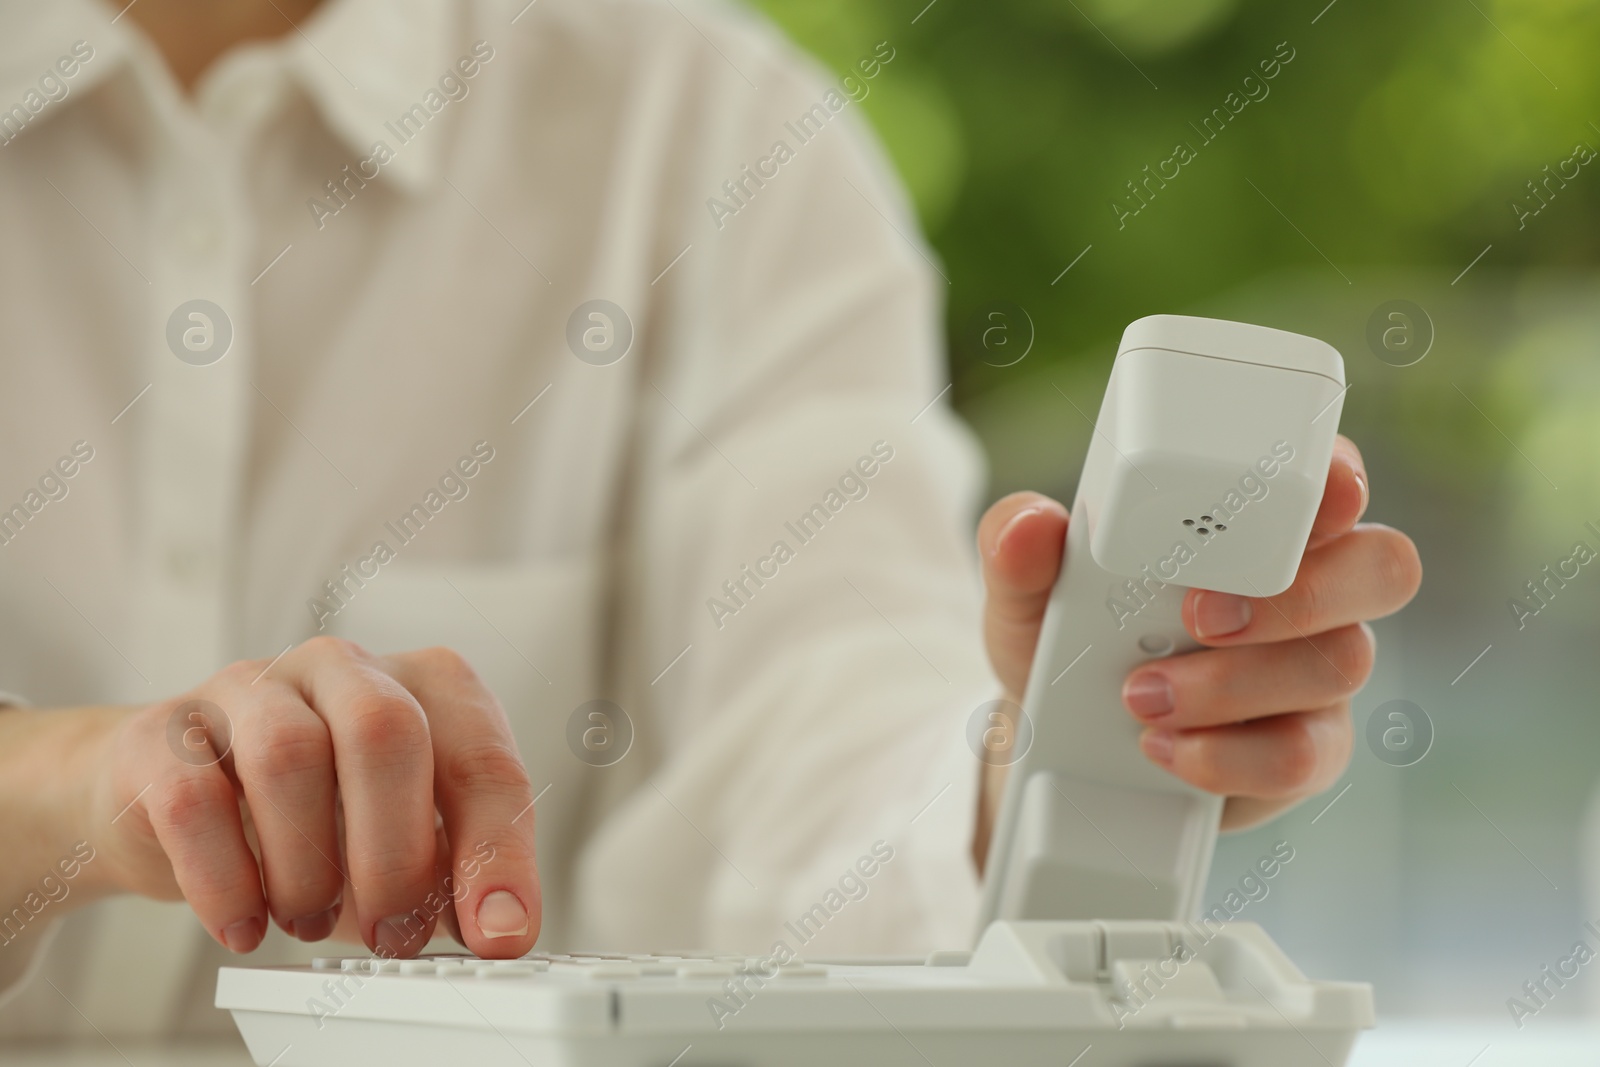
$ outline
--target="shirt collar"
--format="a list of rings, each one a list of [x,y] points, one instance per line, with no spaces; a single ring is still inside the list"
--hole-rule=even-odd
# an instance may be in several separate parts
[[[112,73],[127,57],[129,38],[122,25],[110,22],[115,13],[90,0],[60,0],[50,3],[0,3],[0,113],[25,103],[30,93],[41,99],[50,99],[40,80],[51,74],[67,86],[67,96],[50,102],[34,115],[33,121],[43,121],[68,98],[80,94]],[[73,55],[73,46],[82,40],[94,50],[88,63]],[[71,77],[62,77],[56,64],[64,58],[74,59],[77,68]]]
[[[428,130],[401,145],[385,125],[419,105],[454,63],[461,38],[459,0],[326,0],[310,20],[266,49],[279,52],[285,71],[298,83],[334,133],[362,160],[371,155],[375,143],[382,140],[394,153],[382,170],[410,191],[423,191],[438,177],[445,137]],[[51,0],[47,3],[0,2],[0,113],[24,102],[29,91],[42,95],[39,82],[78,41],[87,41],[95,55],[67,81],[69,97],[79,95],[126,64],[136,52],[137,29],[119,15],[121,0]],[[45,120],[65,99],[42,107],[34,121]],[[237,56],[220,60],[225,67]]]
[[[430,187],[437,178],[445,140],[440,131],[425,130],[402,145],[386,125],[422,103],[429,92],[439,93],[438,82],[455,61],[460,38],[457,0],[326,0],[300,33],[283,38],[280,46],[289,49],[289,66],[332,129],[360,159],[368,158],[379,140],[393,150],[393,157],[382,169],[408,190],[420,192]]]

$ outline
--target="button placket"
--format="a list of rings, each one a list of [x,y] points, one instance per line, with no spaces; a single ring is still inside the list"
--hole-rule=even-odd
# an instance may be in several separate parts
[[[188,114],[180,112],[160,135],[165,143],[154,155],[149,234],[151,299],[144,353],[153,383],[141,421],[143,454],[140,544],[145,548],[142,642],[159,691],[180,691],[196,684],[232,657],[228,546],[237,520],[242,469],[251,413],[247,260],[249,239],[237,151]]]

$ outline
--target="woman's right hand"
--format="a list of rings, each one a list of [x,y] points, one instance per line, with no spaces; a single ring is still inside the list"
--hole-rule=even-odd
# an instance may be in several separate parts
[[[379,658],[343,640],[318,636],[288,651],[278,660],[236,662],[185,695],[116,716],[101,733],[84,836],[99,854],[91,868],[110,888],[164,899],[185,898],[213,938],[238,953],[259,945],[269,918],[302,941],[322,940],[340,926],[381,956],[409,957],[421,950],[441,918],[454,936],[481,957],[512,958],[530,951],[539,933],[541,896],[534,857],[532,792],[502,707],[460,655],[441,647]]]

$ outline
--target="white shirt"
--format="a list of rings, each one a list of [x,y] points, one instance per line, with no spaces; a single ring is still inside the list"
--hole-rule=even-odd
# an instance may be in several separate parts
[[[445,643],[466,653],[506,705],[535,784],[545,919],[541,948],[766,950],[819,902],[831,917],[803,953],[920,951],[969,943],[977,898],[969,852],[979,763],[964,746],[967,716],[996,689],[982,654],[971,525],[981,471],[974,446],[941,402],[940,278],[851,96],[754,18],[730,7],[673,0],[330,0],[295,33],[229,54],[186,99],[128,18],[89,0],[0,8],[0,539],[0,687],[42,707],[155,700],[185,691],[238,657],[269,657],[325,628],[381,652]],[[72,914],[41,963],[46,973],[0,1010],[0,1034],[83,1032],[154,1033],[228,1025],[207,1009],[221,952],[183,908],[128,898]],[[602,697],[625,708],[635,737],[620,763],[589,767],[566,741],[575,709]],[[840,878],[879,841],[891,851],[857,901],[840,895]],[[573,313],[592,299],[625,308],[633,342],[616,360],[623,322]],[[318,952],[273,934],[254,962]],[[895,78],[893,41],[857,74]],[[0,947],[0,985],[24,967]]]

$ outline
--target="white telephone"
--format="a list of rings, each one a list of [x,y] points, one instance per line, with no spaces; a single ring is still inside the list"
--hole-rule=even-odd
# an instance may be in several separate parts
[[[995,1062],[1034,1067],[1222,1067],[1322,1067],[1344,1063],[1361,1029],[1373,1026],[1372,990],[1363,984],[1309,981],[1254,923],[1193,923],[1217,831],[1221,800],[1184,786],[1138,754],[1136,724],[1120,707],[1121,679],[1140,660],[1191,647],[1177,615],[1183,585],[1265,596],[1291,584],[1321,495],[1343,391],[1341,358],[1321,342],[1253,325],[1160,315],[1132,323],[1123,338],[1073,511],[1063,570],[1047,615],[1026,700],[1034,740],[1013,770],[990,860],[983,936],[975,951],[937,952],[923,960],[781,961],[757,956],[534,954],[520,960],[486,961],[458,954],[411,960],[328,957],[301,968],[221,968],[215,1004],[231,1011],[257,1065],[325,1067],[353,1063],[584,1064],[593,1067],[808,1067],[819,1062],[880,1067],[956,1067]]]

